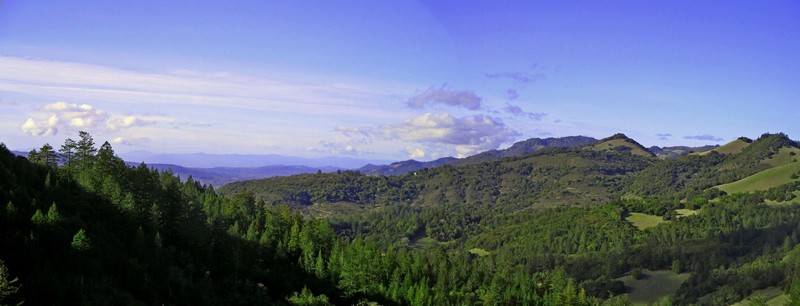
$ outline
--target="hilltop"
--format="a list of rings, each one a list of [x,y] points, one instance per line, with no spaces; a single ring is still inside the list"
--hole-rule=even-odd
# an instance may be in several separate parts
[[[422,162],[411,160],[397,162],[387,165],[368,165],[358,169],[358,171],[365,174],[380,175],[399,175],[422,169],[439,167],[444,165],[465,166],[495,160],[500,158],[511,157],[531,153],[546,148],[558,147],[561,148],[571,148],[583,146],[595,143],[597,140],[593,138],[584,136],[567,136],[569,137],[549,138],[533,138],[515,143],[507,149],[495,150],[491,150],[464,158],[446,157],[427,162]]]
[[[619,133],[607,138],[602,139],[588,148],[597,151],[606,151],[610,150],[619,151],[627,151],[635,155],[646,157],[653,157],[656,155],[634,140],[621,133]]]
[[[674,158],[685,155],[689,154],[706,152],[721,147],[718,145],[708,145],[704,146],[697,147],[681,146],[676,146],[664,147],[653,146],[647,149],[660,158]]]

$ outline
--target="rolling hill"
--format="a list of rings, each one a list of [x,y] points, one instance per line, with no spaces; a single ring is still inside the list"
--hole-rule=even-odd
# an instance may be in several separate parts
[[[762,288],[775,288],[793,298],[800,297],[800,284],[794,276],[800,275],[800,218],[795,201],[785,201],[800,192],[797,143],[783,134],[765,134],[737,151],[685,155],[666,159],[653,157],[633,140],[619,134],[582,148],[545,147],[526,154],[502,157],[502,151],[488,151],[464,165],[447,164],[398,175],[367,175],[354,171],[320,172],[237,182],[213,190],[193,181],[181,181],[172,174],[192,170],[168,165],[128,167],[108,150],[72,167],[14,157],[0,145],[0,203],[7,203],[0,211],[1,238],[3,266],[21,279],[21,294],[0,302],[27,300],[34,304],[61,304],[78,299],[103,304],[155,304],[170,303],[247,304],[316,301],[326,305],[371,301],[389,305],[534,304],[623,305],[669,299],[675,304],[731,305]],[[731,183],[727,193],[711,187]]]
[[[397,162],[387,165],[368,165],[358,169],[359,172],[372,175],[399,175],[426,168],[434,168],[446,165],[460,166],[464,166],[487,162],[500,158],[517,156],[534,152],[546,148],[558,147],[561,148],[573,148],[588,145],[596,142],[597,140],[593,138],[584,136],[567,136],[569,137],[549,138],[533,138],[515,143],[510,148],[499,150],[491,150],[461,159],[452,157],[446,157],[427,162],[423,162],[412,160]]]
[[[722,154],[729,154],[738,153],[748,146],[752,143],[751,139],[745,137],[741,137],[737,139],[726,144],[722,146],[709,151],[695,153],[695,154],[704,155],[708,154],[713,151]]]
[[[695,153],[700,153],[708,151],[715,149],[719,147],[718,145],[707,145],[705,146],[697,147],[679,146],[663,147],[653,146],[647,149],[660,158],[674,158],[685,155]]]
[[[654,157],[655,155],[650,151],[639,143],[623,134],[619,133],[607,138],[602,139],[588,148],[597,151],[607,151],[611,150],[616,151],[630,152],[632,154],[645,157]]]
[[[715,187],[728,193],[747,192],[762,190],[766,190],[793,182],[800,181],[797,177],[797,174],[800,173],[800,162],[793,162],[784,165],[773,167],[763,171],[759,172],[737,181],[717,186]]]

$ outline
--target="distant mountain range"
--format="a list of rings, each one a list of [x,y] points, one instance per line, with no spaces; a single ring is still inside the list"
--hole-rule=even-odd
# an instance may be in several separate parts
[[[691,153],[708,151],[720,147],[716,145],[710,145],[699,147],[676,146],[672,147],[662,147],[654,146],[647,149],[623,134],[617,134],[608,138],[601,140],[585,136],[572,136],[553,138],[533,138],[515,143],[507,149],[488,151],[464,158],[447,157],[425,162],[411,160],[396,162],[386,165],[367,165],[358,169],[361,173],[376,175],[399,175],[426,168],[433,168],[445,165],[462,166],[470,165],[506,157],[512,157],[532,153],[545,148],[557,147],[562,148],[572,148],[593,145],[603,142],[607,147],[597,149],[616,148],[614,149],[628,148],[635,154],[646,156],[656,156],[662,158],[673,158]]]
[[[421,162],[414,160],[410,160],[397,162],[386,165],[367,165],[358,169],[361,173],[375,175],[398,175],[426,168],[433,168],[445,165],[464,166],[488,161],[505,157],[510,157],[534,152],[541,149],[549,147],[564,147],[568,148],[582,146],[598,142],[595,138],[583,136],[570,136],[566,137],[541,139],[539,138],[533,138],[523,141],[515,143],[510,148],[499,150],[492,150],[484,152],[461,159],[452,157],[447,157],[425,162]]]
[[[594,145],[594,149],[605,149],[630,150],[635,154],[668,158],[673,158],[687,154],[705,152],[719,148],[718,145],[695,147],[682,146],[645,148],[623,134],[618,134],[601,140],[585,136],[575,136],[543,138],[534,138],[514,143],[510,148],[482,152],[465,158],[446,157],[426,162],[411,160],[395,162],[380,160],[369,160],[341,157],[306,158],[269,154],[265,155],[249,154],[211,154],[201,153],[179,154],[160,154],[143,151],[135,151],[120,155],[130,165],[135,166],[143,162],[150,167],[163,171],[169,169],[175,174],[184,179],[191,175],[194,180],[217,187],[233,182],[262,178],[320,172],[332,172],[345,169],[356,169],[362,173],[372,175],[400,175],[426,168],[434,168],[446,165],[459,166],[471,165],[506,157],[511,157],[532,153],[545,148],[572,148]],[[15,155],[27,157],[28,152],[12,151]],[[597,147],[598,143],[603,143],[603,147]]]
[[[144,162],[148,164],[166,164],[179,165],[185,167],[201,168],[224,167],[243,167],[247,168],[260,167],[271,165],[300,165],[313,168],[324,167],[331,167],[349,169],[354,169],[370,163],[377,164],[389,163],[392,161],[380,160],[369,160],[344,157],[334,157],[308,158],[269,154],[212,154],[200,153],[178,154],[160,154],[144,151],[134,151],[124,154],[119,154],[124,160],[137,163]]]
[[[220,187],[226,184],[233,182],[263,178],[279,176],[285,176],[309,173],[314,173],[318,171],[326,173],[340,170],[343,168],[331,167],[320,167],[316,168],[312,167],[293,165],[273,165],[258,167],[227,167],[197,168],[185,167],[177,165],[167,164],[146,164],[150,168],[154,168],[163,171],[170,170],[182,179],[187,179],[190,175],[193,180],[216,187]],[[128,162],[127,164],[131,166],[137,166],[139,163]]]

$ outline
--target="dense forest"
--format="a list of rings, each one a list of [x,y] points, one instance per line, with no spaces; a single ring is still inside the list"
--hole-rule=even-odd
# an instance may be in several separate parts
[[[731,305],[764,288],[779,288],[792,305],[800,304],[800,220],[798,169],[778,185],[728,193],[715,186],[753,177],[768,169],[796,165],[797,143],[782,134],[766,134],[735,153],[708,152],[665,159],[631,153],[643,147],[619,134],[606,140],[622,146],[605,146],[604,142],[585,147],[539,149],[534,152],[477,163],[422,169],[399,176],[365,175],[355,171],[309,174],[234,183],[217,189],[143,165],[128,167],[105,141],[98,149],[90,134],[81,131],[77,140],[68,139],[57,150],[48,143],[24,157],[16,157],[2,144],[0,149],[0,286],[0,304],[255,305],[628,305],[635,302],[636,287],[628,284],[661,273],[683,277],[676,290],[657,302],[663,304]],[[643,216],[655,221],[646,227],[632,218]],[[757,305],[765,300],[758,296],[748,301]]]

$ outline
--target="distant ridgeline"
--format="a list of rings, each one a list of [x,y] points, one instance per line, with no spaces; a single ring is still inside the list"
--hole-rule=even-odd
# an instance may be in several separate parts
[[[413,160],[403,161],[381,166],[369,165],[363,167],[357,170],[365,174],[392,175],[399,175],[426,168],[433,168],[445,165],[463,166],[486,162],[506,157],[512,157],[534,152],[541,149],[553,147],[564,148],[571,148],[583,146],[595,143],[597,139],[584,136],[570,136],[568,137],[539,139],[541,138],[533,138],[523,141],[515,143],[510,148],[499,150],[491,150],[461,159],[452,157],[447,157],[427,162],[421,162]]]
[[[192,179],[181,183],[170,170],[126,166],[106,143],[96,150],[88,133],[59,156],[49,144],[29,154],[31,160],[16,156],[0,145],[0,203],[7,203],[0,213],[0,304],[149,304],[420,305],[604,305],[663,304],[687,305],[776,304],[800,300],[800,146],[781,133],[765,134],[755,140],[741,138],[722,146],[694,148],[679,147],[648,149],[622,134],[599,140],[586,137],[530,139],[503,150],[490,151],[462,159],[449,158],[427,163],[409,161],[395,165],[394,170],[356,171],[304,174],[231,183],[215,190]]]
[[[387,165],[367,165],[357,170],[364,174],[389,175],[400,175],[426,168],[433,168],[446,165],[465,166],[495,160],[500,158],[511,157],[527,154],[546,148],[575,148],[593,145],[599,142],[604,144],[605,148],[596,148],[601,149],[613,148],[620,150],[631,149],[635,154],[646,155],[655,155],[661,158],[673,158],[697,152],[704,152],[719,147],[715,145],[696,147],[677,146],[673,147],[663,147],[654,146],[647,149],[623,134],[616,134],[608,138],[600,140],[591,137],[581,136],[573,136],[554,138],[533,138],[515,143],[510,147],[506,149],[488,151],[464,158],[446,157],[426,162],[411,160],[397,162]]]

